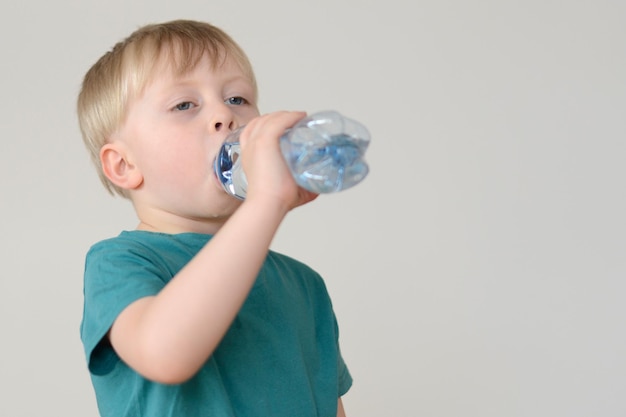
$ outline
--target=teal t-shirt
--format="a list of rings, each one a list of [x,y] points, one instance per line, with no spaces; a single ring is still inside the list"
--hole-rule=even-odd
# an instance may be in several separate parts
[[[210,235],[187,233],[173,235],[140,231],[130,231],[93,245],[86,257],[84,283],[84,312],[81,327],[81,335],[101,417],[172,417],[332,417],[336,416],[337,399],[348,391],[353,381],[340,353],[337,323],[323,279],[309,267],[289,257],[270,251],[248,297],[217,349],[196,375],[187,382],[176,385],[160,384],[147,380],[126,365],[115,353],[105,336],[116,318],[123,309],[137,299],[157,294],[174,276],[211,239]],[[245,262],[233,253],[233,262]]]

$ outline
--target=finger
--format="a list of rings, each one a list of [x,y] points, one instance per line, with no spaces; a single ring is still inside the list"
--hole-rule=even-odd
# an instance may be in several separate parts
[[[296,111],[278,111],[261,116],[250,122],[242,134],[240,139],[243,147],[245,141],[250,137],[269,138],[281,137],[285,130],[291,127],[305,116],[306,116],[306,112]]]

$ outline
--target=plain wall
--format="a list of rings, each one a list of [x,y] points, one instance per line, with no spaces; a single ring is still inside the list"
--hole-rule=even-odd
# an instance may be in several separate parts
[[[412,416],[447,417],[626,416],[626,255],[626,167],[626,3],[617,0],[527,1],[280,1],[121,1],[3,1],[0,34],[1,239],[3,272],[0,283],[0,416],[98,416],[78,332],[82,311],[82,273],[85,251],[96,241],[135,227],[137,221],[129,202],[109,196],[99,182],[80,139],[75,114],[75,100],[84,72],[112,45],[143,24],[178,18],[204,19],[225,29],[246,49],[255,67],[261,90],[261,110],[296,109],[311,112],[333,108],[366,124],[374,136],[367,156],[372,170],[365,182],[348,191],[326,196],[290,214],[275,239],[274,248],[305,261],[325,276],[340,323],[342,350],[356,382],[343,401],[349,417]]]

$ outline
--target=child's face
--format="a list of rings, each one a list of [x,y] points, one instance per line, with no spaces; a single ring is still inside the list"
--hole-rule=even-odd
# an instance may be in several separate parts
[[[180,77],[174,77],[169,69],[158,70],[155,77],[146,87],[144,93],[130,103],[127,119],[115,139],[123,142],[131,158],[143,177],[140,187],[130,193],[141,218],[141,209],[154,213],[161,213],[179,223],[186,220],[215,222],[232,213],[240,203],[224,192],[213,172],[213,161],[222,143],[230,131],[245,124],[258,115],[254,87],[231,58],[215,69],[211,69],[208,58],[204,57],[194,70]]]

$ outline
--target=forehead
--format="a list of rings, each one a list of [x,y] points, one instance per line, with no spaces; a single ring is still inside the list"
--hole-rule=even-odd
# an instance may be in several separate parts
[[[168,91],[172,88],[177,87],[197,85],[222,85],[223,88],[228,85],[232,86],[237,85],[241,87],[246,86],[246,90],[256,95],[255,87],[253,81],[248,78],[233,58],[229,57],[216,63],[212,61],[209,57],[205,55],[200,58],[194,65],[181,69],[174,66],[170,60],[164,59],[157,62],[150,77],[146,81],[142,89],[137,96],[138,97],[148,94],[148,90],[152,93],[160,91]]]

